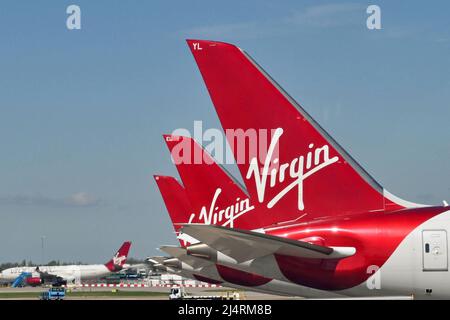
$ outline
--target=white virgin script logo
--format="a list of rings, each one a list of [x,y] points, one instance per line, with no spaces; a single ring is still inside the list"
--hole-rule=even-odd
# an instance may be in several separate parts
[[[254,206],[250,206],[250,201],[247,197],[247,199],[240,200],[240,198],[236,198],[236,203],[229,206],[220,210],[216,205],[217,200],[222,190],[221,188],[217,188],[215,192],[210,206],[208,211],[205,205],[201,208],[200,213],[198,219],[203,223],[208,225],[213,224],[215,225],[221,223],[222,226],[226,226],[229,225],[232,229],[234,226],[234,220],[246,213],[254,209]],[[196,214],[192,212],[188,223],[192,223],[195,218],[196,218]]]
[[[306,156],[306,165],[304,155],[295,158],[289,163],[285,163],[281,164],[275,168],[270,170],[270,189],[284,181],[287,174],[294,180],[276,195],[268,202],[267,207],[271,208],[291,190],[297,187],[298,193],[298,210],[304,210],[303,193],[303,181],[322,169],[338,161],[338,157],[329,158],[329,146],[325,145],[319,148],[312,149],[315,144],[309,144],[309,151]],[[275,148],[283,132],[283,128],[278,128],[275,132],[270,144],[261,174],[256,157],[251,159],[246,179],[249,179],[254,176],[258,197],[260,204],[264,201],[267,184],[267,179],[269,175],[269,168],[271,163],[278,164],[279,158],[272,159]]]
[[[113,258],[113,264],[117,266],[121,266],[127,258],[125,257],[127,256],[119,256],[119,253],[117,253]]]

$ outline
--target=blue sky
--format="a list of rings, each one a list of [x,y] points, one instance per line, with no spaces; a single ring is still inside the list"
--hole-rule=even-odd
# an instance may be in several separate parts
[[[46,235],[44,259],[79,260],[90,262],[105,262],[124,240],[133,240],[132,257],[142,257],[158,253],[155,248],[162,244],[175,244],[172,228],[152,176],[156,173],[177,175],[161,136],[178,128],[192,128],[194,120],[204,120],[204,128],[220,126],[196,66],[183,39],[204,38],[235,43],[248,52],[340,142],[379,182],[396,195],[415,202],[439,203],[444,199],[450,200],[450,27],[447,14],[450,10],[449,1],[433,1],[432,5],[419,1],[282,1],[178,1],[3,1],[0,5],[0,228],[0,262],[25,259],[41,260],[40,237]],[[66,29],[66,7],[70,4],[80,5],[82,13],[82,29],[74,32]],[[380,5],[382,12],[382,30],[370,31],[366,28],[366,7],[370,4]]]

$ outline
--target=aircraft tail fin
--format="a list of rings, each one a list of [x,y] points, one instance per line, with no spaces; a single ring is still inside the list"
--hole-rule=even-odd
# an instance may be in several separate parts
[[[241,185],[224,167],[217,163],[211,155],[205,150],[192,138],[170,135],[164,135],[165,140],[182,181],[187,195],[190,201],[192,210],[192,214],[189,221],[185,221],[185,223],[195,223],[217,225],[228,227],[237,227],[243,229],[250,230],[260,228],[274,223],[277,217],[269,215],[261,215],[244,189]]]
[[[112,272],[120,271],[123,267],[127,260],[129,251],[131,246],[131,242],[129,241],[125,241],[110,261],[109,261],[104,265]]]
[[[174,177],[158,175],[155,175],[154,178],[157,184],[163,199],[174,229],[181,246],[185,248],[188,243],[195,243],[197,240],[184,238],[179,231],[183,224],[190,223],[192,219],[191,217],[192,213],[191,204],[184,188]]]
[[[305,219],[384,210],[393,210],[421,205],[408,202],[395,197],[386,191],[290,96],[245,52],[234,45],[221,42],[201,40],[186,40],[198,66],[227,137],[250,197],[266,207],[282,221],[305,215]],[[245,156],[238,154],[236,147],[247,143]],[[256,139],[247,139],[256,134]],[[253,142],[253,148],[248,146]]]

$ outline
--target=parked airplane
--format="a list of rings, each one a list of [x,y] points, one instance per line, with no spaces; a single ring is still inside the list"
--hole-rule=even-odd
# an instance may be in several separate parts
[[[379,184],[291,97],[278,86],[249,55],[234,45],[214,41],[188,40],[188,44],[200,69],[224,130],[253,130],[268,129],[273,131],[267,152],[263,158],[258,157],[258,149],[245,160],[238,163],[251,203],[261,208],[253,218],[255,227],[249,225],[246,230],[233,227],[249,213],[244,214],[224,226],[220,223],[185,225],[180,231],[200,242],[187,247],[187,251],[197,256],[212,254],[211,248],[235,260],[236,264],[248,264],[272,256],[267,263],[255,266],[255,272],[265,276],[279,273],[287,280],[298,285],[348,296],[404,296],[413,295],[417,298],[450,298],[450,275],[448,271],[448,232],[450,228],[450,209],[446,205],[432,207],[408,202],[392,195]],[[231,146],[239,137],[227,136]],[[264,225],[274,217],[278,223]]]
[[[113,258],[104,264],[84,265],[51,266],[23,267],[17,267],[4,270],[0,273],[0,282],[12,283],[19,276],[24,273],[30,273],[35,278],[40,277],[43,283],[50,283],[59,285],[73,283],[77,283],[84,280],[92,280],[101,278],[110,274],[110,273],[120,271],[126,262],[129,250],[132,242],[126,241],[122,245]]]
[[[230,264],[223,260],[224,255],[217,252],[214,260],[211,255],[211,250],[208,256],[192,254],[186,247],[189,243],[199,242],[192,238],[186,238],[187,235],[179,234],[180,227],[188,220],[192,221],[193,207],[187,196],[188,187],[192,187],[191,193],[200,193],[204,191],[191,185],[184,187],[173,177],[156,175],[155,180],[161,193],[181,246],[163,246],[159,248],[171,257],[153,257],[153,266],[161,270],[172,273],[178,273],[185,277],[213,284],[220,284],[227,287],[233,287],[239,289],[250,290],[264,293],[294,296],[302,295],[302,293],[311,297],[343,297],[336,294],[299,286],[295,284],[265,277],[255,273],[245,265]],[[204,166],[200,165],[192,177],[203,171],[203,177],[208,178],[205,174],[216,172],[220,175],[221,168],[215,166],[211,171],[208,165]],[[225,181],[225,187],[224,194],[230,194],[235,191],[232,184],[228,189],[226,185],[229,181]],[[204,179],[205,184],[209,183]]]

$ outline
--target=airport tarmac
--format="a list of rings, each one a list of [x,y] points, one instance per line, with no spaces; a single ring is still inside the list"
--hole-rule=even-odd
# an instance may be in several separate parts
[[[169,296],[170,288],[160,287],[136,288],[129,288],[68,288],[65,300],[168,300]],[[0,300],[38,300],[40,293],[48,290],[48,288],[41,287],[31,288],[33,287],[15,288],[5,287],[0,289]],[[242,300],[271,300],[300,299],[297,297],[289,297],[266,294],[248,291],[238,291]],[[236,291],[229,288],[186,288],[187,293],[193,295],[225,295],[228,291]]]

